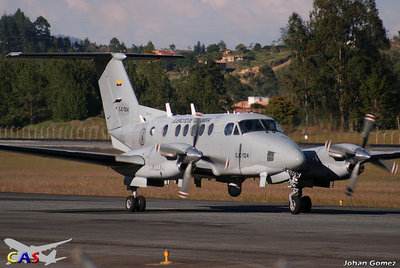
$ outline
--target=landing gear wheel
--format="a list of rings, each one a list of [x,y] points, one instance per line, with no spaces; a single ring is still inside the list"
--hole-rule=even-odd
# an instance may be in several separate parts
[[[125,207],[128,212],[132,212],[135,211],[135,207],[136,207],[135,205],[136,201],[135,203],[135,198],[132,196],[128,196],[126,199],[125,203]]]
[[[301,196],[295,195],[293,196],[292,197],[292,202],[289,202],[289,208],[291,213],[294,214],[299,214],[302,209],[302,201],[300,197]]]
[[[311,210],[312,206],[312,202],[310,197],[308,196],[303,196],[301,199],[302,212],[307,213],[309,213]]]
[[[141,212],[145,211],[146,205],[146,201],[144,197],[142,196],[137,196],[136,200],[135,205],[136,210]]]

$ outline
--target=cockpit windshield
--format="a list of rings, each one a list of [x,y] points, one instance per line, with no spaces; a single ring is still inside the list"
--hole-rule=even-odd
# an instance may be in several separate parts
[[[239,126],[241,130],[242,134],[244,134],[248,132],[259,131],[277,131],[282,132],[282,131],[279,126],[274,120],[268,119],[260,119],[262,120],[256,119],[251,119],[247,120],[244,120],[239,122]]]

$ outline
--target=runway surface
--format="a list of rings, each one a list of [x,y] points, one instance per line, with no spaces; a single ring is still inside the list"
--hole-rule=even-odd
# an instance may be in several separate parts
[[[395,261],[400,268],[400,209],[339,207],[314,207],[311,214],[291,215],[285,205],[220,201],[169,200],[161,199],[147,199],[147,210],[142,213],[128,213],[123,208],[125,198],[117,197],[72,196],[33,194],[0,193],[0,239],[11,238],[28,245],[42,245],[72,238],[72,241],[57,248],[57,257],[67,256],[68,258],[49,267],[84,267],[73,262],[71,255],[78,247],[100,267],[148,267],[157,266],[163,259],[163,252],[166,248],[170,250],[171,267],[343,267],[346,261],[380,261]],[[5,267],[6,257],[10,251],[3,241],[0,241],[0,266]],[[6,267],[23,267],[15,264]]]

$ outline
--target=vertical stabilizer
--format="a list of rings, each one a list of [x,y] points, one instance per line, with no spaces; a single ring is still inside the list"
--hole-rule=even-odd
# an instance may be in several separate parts
[[[103,105],[108,131],[121,127],[133,121],[139,121],[139,104],[129,79],[122,61],[127,57],[123,54],[116,52],[106,66],[99,80],[99,84]]]

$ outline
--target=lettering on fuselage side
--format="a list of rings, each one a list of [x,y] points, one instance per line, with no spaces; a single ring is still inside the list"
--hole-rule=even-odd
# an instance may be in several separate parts
[[[172,123],[195,123],[197,119],[192,117],[193,118],[177,118],[172,121]],[[211,120],[211,118],[200,118],[200,122],[202,123],[206,122],[210,122]]]
[[[250,154],[248,153],[235,153],[235,158],[250,158]]]

